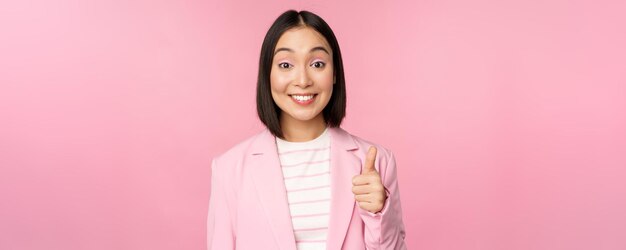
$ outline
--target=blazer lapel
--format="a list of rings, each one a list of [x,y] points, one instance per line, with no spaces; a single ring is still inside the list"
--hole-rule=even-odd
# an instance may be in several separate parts
[[[336,249],[341,249],[351,220],[354,208],[356,203],[352,191],[352,177],[361,173],[361,160],[351,151],[358,148],[352,137],[344,130],[340,128],[329,128],[331,139],[330,171],[331,173],[331,207],[329,225],[329,229],[327,239],[327,249],[333,250]]]
[[[252,144],[250,150],[252,154],[252,169],[254,182],[264,211],[267,216],[276,240],[280,249],[296,250],[296,246],[284,182],[274,136],[266,128]],[[341,249],[356,205],[352,191],[352,177],[361,173],[361,160],[351,151],[359,148],[352,137],[344,129],[328,127],[331,140],[330,164],[331,180],[331,207],[327,240],[327,249]]]
[[[296,244],[288,204],[286,190],[284,184],[283,176],[274,137],[266,128],[260,135],[251,146],[252,158],[252,164],[253,177],[256,189],[264,211],[268,218],[277,243],[280,249],[287,250],[296,250]]]

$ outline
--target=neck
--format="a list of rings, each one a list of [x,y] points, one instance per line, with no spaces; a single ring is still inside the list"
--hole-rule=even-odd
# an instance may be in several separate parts
[[[311,120],[307,121],[302,121],[294,119],[286,114],[282,114],[280,119],[284,140],[291,142],[300,142],[309,141],[314,139],[318,137],[325,131],[326,125],[321,113]]]

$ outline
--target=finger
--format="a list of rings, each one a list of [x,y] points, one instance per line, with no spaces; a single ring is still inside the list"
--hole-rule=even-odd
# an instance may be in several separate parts
[[[362,185],[366,185],[370,183],[370,178],[367,177],[369,176],[361,175],[357,175],[353,177],[352,182],[354,186]]]
[[[363,210],[370,211],[370,213],[373,209],[373,205],[371,203],[367,202],[359,201],[361,202],[358,202],[360,208],[365,209]]]
[[[367,185],[362,185],[358,186],[353,186],[352,189],[353,194],[358,195],[364,194],[368,194],[371,193],[371,188]]]
[[[359,194],[361,195],[355,195],[355,200],[359,202],[365,202],[370,203],[371,198],[367,195],[363,194]]]
[[[375,166],[374,165],[377,152],[377,148],[373,146],[371,146],[368,151],[365,162],[365,164],[363,167],[363,174],[376,172]]]

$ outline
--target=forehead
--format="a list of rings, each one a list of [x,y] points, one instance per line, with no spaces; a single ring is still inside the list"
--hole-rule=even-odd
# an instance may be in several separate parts
[[[279,39],[275,47],[275,51],[280,48],[289,48],[293,50],[297,53],[307,53],[311,48],[319,46],[325,47],[330,53],[331,49],[327,41],[322,34],[313,29],[309,27],[296,27],[288,30],[283,33]],[[278,52],[281,53],[286,53],[284,52]]]

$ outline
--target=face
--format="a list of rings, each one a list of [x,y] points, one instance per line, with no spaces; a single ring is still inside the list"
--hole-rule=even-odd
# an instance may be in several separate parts
[[[332,52],[328,43],[324,37],[312,28],[304,27],[298,27],[285,31],[277,43],[270,75],[272,97],[274,101],[282,111],[281,120],[288,119],[302,121],[319,121],[324,108],[328,103],[332,94],[334,79],[334,74],[332,58]]]

